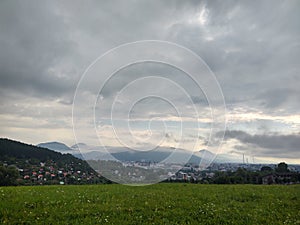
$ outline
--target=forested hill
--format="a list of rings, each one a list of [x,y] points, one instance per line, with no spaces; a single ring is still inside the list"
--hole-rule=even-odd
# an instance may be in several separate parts
[[[24,161],[28,162],[32,164],[49,161],[53,161],[62,166],[66,164],[71,164],[80,165],[80,170],[92,172],[92,168],[84,161],[75,157],[70,154],[64,154],[40,147],[23,143],[16,141],[3,138],[0,138],[0,162],[5,162],[9,164],[14,164],[14,161]]]

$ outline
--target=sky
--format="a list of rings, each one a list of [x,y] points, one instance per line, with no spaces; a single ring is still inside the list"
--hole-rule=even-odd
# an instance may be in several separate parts
[[[0,1],[0,136],[33,144],[50,141],[59,141],[71,146],[78,141],[97,146],[99,139],[104,146],[125,146],[138,149],[149,150],[156,146],[179,147],[192,151],[209,148],[215,144],[220,147],[215,151],[240,156],[244,154],[258,161],[300,163],[300,12],[300,2],[296,0],[284,1],[182,1],[85,1],[49,1],[45,2],[29,1]],[[176,60],[192,67],[191,61],[176,52],[176,45],[189,49],[201,58],[203,71],[192,70],[199,82],[212,82],[207,77],[214,77],[222,93],[222,99],[212,83],[207,89],[197,86],[183,70],[164,63],[152,62],[142,62],[126,66],[111,75],[108,81],[106,73],[118,57],[118,52],[91,66],[93,62],[108,51],[126,43],[139,42],[145,40],[157,40],[173,46],[162,53],[163,48],[157,48],[144,44],[142,53],[134,47],[123,50],[124,62],[137,54],[162,54],[168,59]],[[214,122],[218,125],[225,117],[227,129],[222,129],[224,123],[211,133]],[[214,110],[210,101],[216,96],[218,101]],[[227,110],[224,114],[223,102]],[[212,111],[217,116],[212,118]]]

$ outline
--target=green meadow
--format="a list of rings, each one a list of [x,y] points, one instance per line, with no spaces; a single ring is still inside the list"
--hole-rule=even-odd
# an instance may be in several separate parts
[[[154,185],[134,187],[115,184],[109,185],[56,186],[34,186],[0,187],[0,224],[6,224],[300,224],[300,185],[272,185],[268,186],[258,185],[207,185],[176,183],[162,183]]]

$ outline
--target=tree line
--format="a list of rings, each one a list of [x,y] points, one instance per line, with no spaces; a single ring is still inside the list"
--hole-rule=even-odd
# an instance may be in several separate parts
[[[201,181],[202,183],[223,184],[277,184],[296,183],[300,183],[300,173],[298,172],[290,171],[287,164],[284,162],[280,162],[274,169],[268,166],[264,166],[258,171],[251,171],[244,168],[239,168],[235,171],[215,171],[215,175],[210,178],[205,178]]]

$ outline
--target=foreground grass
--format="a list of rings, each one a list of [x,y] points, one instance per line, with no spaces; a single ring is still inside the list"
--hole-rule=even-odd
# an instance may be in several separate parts
[[[0,187],[0,224],[6,224],[300,224],[300,185],[284,186],[225,185],[168,184],[158,184],[144,187],[134,187],[118,185],[66,186],[7,187]]]

